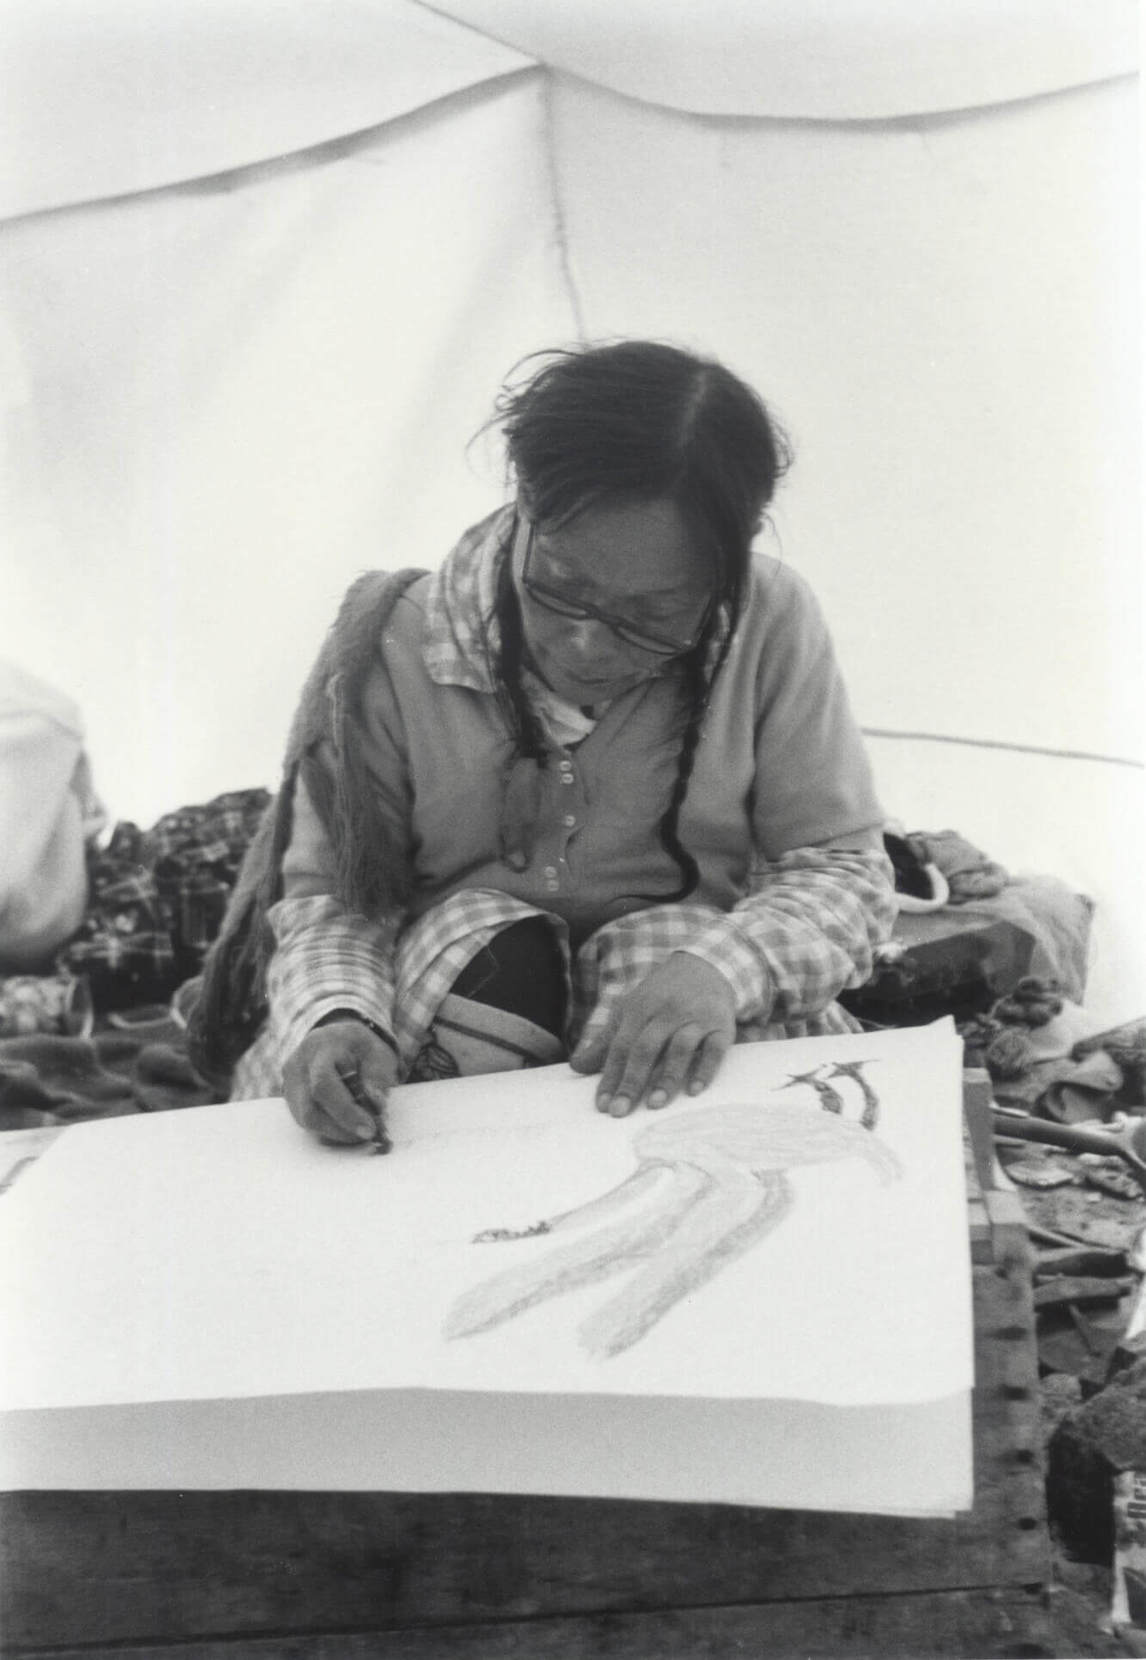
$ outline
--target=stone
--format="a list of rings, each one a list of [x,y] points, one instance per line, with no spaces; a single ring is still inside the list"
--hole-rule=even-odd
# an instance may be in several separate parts
[[[1062,1417],[1049,1441],[1047,1492],[1049,1518],[1066,1551],[1084,1561],[1110,1563],[1113,1552],[1113,1477],[1124,1470],[1146,1470],[1146,1357],[1135,1355],[1100,1392]]]

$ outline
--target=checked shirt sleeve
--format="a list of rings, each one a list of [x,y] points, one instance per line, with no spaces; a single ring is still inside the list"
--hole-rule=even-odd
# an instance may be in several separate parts
[[[882,852],[825,848],[798,848],[765,865],[753,881],[751,893],[726,914],[708,916],[682,949],[705,960],[725,976],[737,996],[737,1021],[799,1022],[817,1016],[842,990],[861,986],[872,974],[874,949],[889,937],[895,914],[893,874],[889,859]]]
[[[280,900],[267,914],[277,943],[267,971],[267,990],[271,1021],[280,1065],[321,1018],[340,1009],[355,1011],[390,1035],[393,1031],[395,938],[399,920],[396,915],[376,923],[348,910],[327,893]]]
[[[284,896],[266,914],[276,943],[267,970],[270,1047],[279,1069],[305,1036],[325,1016],[344,1009],[356,1013],[394,1039],[395,944],[402,918],[398,913],[371,918],[347,908],[334,894],[334,860],[323,824],[300,774],[293,799],[291,839],[283,861]]]

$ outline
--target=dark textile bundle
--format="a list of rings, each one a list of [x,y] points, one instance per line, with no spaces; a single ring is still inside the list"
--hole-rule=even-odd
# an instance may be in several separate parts
[[[92,1038],[51,1033],[0,1039],[0,1131],[67,1123],[210,1104],[219,1094],[196,1075],[187,1058],[184,1032],[157,1006],[150,1021],[98,1032]]]
[[[201,971],[208,946],[216,934],[245,853],[271,798],[265,789],[226,792],[204,805],[185,806],[164,816],[146,834],[130,821],[118,822],[107,844],[94,843],[87,849],[88,904],[81,926],[57,957],[58,968],[84,978],[97,1014],[168,999],[179,984]]]
[[[85,978],[94,1006],[100,1011],[168,998],[179,982],[173,940],[163,910],[155,874],[147,858],[145,834],[133,823],[124,820],[116,824],[109,843],[87,848],[88,903],[80,928],[58,955],[57,968]]]
[[[144,838],[145,854],[154,873],[161,906],[175,949],[175,965],[180,983],[201,970],[208,948],[215,938],[248,847],[271,799],[264,788],[227,792],[203,806],[186,806],[161,817]]]
[[[394,603],[422,571],[408,568],[395,573],[373,572],[358,579],[349,589],[303,689],[288,740],[281,783],[248,850],[229,901],[218,936],[204,963],[201,989],[189,1019],[189,1050],[196,1069],[214,1083],[225,1085],[237,1060],[256,1037],[265,1017],[265,972],[271,950],[266,913],[281,895],[281,863],[290,840],[294,789],[300,773],[327,834],[335,860],[335,894],[347,908],[368,914],[404,902],[409,896],[408,848],[394,845],[393,831],[381,815],[362,751],[361,699],[368,673],[379,663],[378,643]],[[333,758],[333,770],[327,768],[318,752],[325,747]]]

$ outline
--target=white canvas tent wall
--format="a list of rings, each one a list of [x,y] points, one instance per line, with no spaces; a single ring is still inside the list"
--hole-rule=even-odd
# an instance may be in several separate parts
[[[825,602],[890,814],[912,828],[956,827],[1012,868],[1060,875],[1099,902],[1091,996],[1117,1017],[1146,1007],[1141,928],[1141,620],[1137,523],[1135,13],[1120,0],[856,0],[844,6],[780,0],[450,0],[431,9],[413,0],[8,0],[0,8],[0,345],[5,652],[72,693],[85,714],[97,779],[113,813],[141,821],[226,788],[272,782],[299,680],[347,579],[368,565],[436,564],[461,529],[503,496],[500,462],[487,442],[467,448],[507,367],[529,350],[586,336],[654,335],[715,352],[762,389],[794,436],[798,462],[776,506],[773,536]]]

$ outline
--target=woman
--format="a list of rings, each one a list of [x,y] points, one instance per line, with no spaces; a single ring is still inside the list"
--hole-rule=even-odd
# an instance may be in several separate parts
[[[545,355],[525,383],[504,391],[499,407],[516,499],[466,534],[436,573],[390,580],[384,593],[351,595],[311,687],[311,723],[298,726],[265,896],[273,946],[265,976],[267,1022],[235,1070],[234,1098],[284,1093],[298,1122],[323,1138],[343,1142],[377,1137],[392,1083],[570,1059],[576,1070],[600,1073],[596,1106],[616,1115],[703,1091],[736,1039],[825,1033],[851,1025],[833,997],[864,982],[893,918],[893,889],[870,772],[818,607],[801,578],[750,548],[789,457],[760,398],[719,363],[664,345],[636,341]]]

